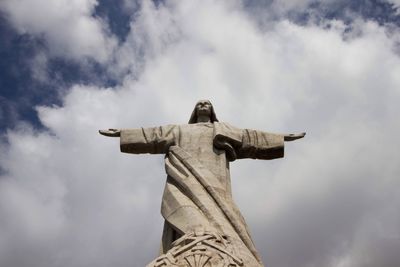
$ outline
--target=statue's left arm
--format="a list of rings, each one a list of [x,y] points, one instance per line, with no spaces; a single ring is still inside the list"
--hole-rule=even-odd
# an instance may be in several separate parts
[[[282,134],[284,137],[284,141],[292,141],[303,138],[306,134],[305,132],[301,132],[303,133],[293,134]]]
[[[243,158],[266,159],[272,159],[284,157],[284,141],[293,141],[304,137],[306,133],[294,134],[276,134],[257,130],[236,128],[225,123],[216,123],[215,128],[215,132],[214,145],[218,148],[225,150],[229,160],[233,160]]]
[[[304,137],[306,133],[294,134],[281,134],[271,133],[257,130],[243,129],[242,144],[238,149],[238,158],[246,158],[267,159],[271,159],[280,158],[284,156],[284,142],[289,141],[293,141]]]

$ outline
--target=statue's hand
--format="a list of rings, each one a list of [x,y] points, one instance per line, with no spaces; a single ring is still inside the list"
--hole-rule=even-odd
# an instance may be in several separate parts
[[[99,130],[99,133],[106,136],[113,137],[120,137],[120,135],[121,131],[118,129],[109,129],[107,130]]]
[[[304,137],[306,134],[304,131],[303,133],[295,134],[288,134],[284,135],[284,141],[293,141]]]

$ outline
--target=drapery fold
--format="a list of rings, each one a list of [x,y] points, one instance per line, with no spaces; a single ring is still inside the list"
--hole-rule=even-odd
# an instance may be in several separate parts
[[[193,204],[200,210],[209,221],[211,225],[221,232],[225,231],[224,227],[228,224],[233,228],[233,230],[257,260],[262,262],[256,250],[253,242],[249,234],[245,223],[242,216],[238,216],[237,212],[233,208],[234,203],[222,197],[216,189],[215,184],[219,182],[210,171],[188,153],[178,146],[172,146],[166,159],[166,169],[168,174],[178,185],[189,199],[193,200]],[[197,183],[200,186],[192,186]],[[166,216],[168,222],[168,216]]]

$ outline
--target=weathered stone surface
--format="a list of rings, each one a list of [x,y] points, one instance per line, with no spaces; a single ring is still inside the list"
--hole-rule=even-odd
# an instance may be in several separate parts
[[[299,134],[275,134],[249,129],[240,129],[218,121],[211,103],[205,99],[197,103],[188,124],[182,125],[170,125],[150,128],[130,129],[112,129],[99,131],[106,136],[120,137],[120,148],[123,153],[159,153],[166,154],[165,163],[167,178],[162,203],[161,213],[165,220],[160,256],[147,267],[170,266],[222,266],[248,266],[255,267],[263,265],[251,238],[244,219],[232,198],[229,166],[230,162],[240,158],[271,159],[283,157],[284,141],[291,141],[304,137],[305,133]]]
[[[201,227],[194,232],[190,232],[173,242],[172,247],[167,253],[162,255],[146,266],[149,267],[208,267],[236,267],[243,266],[243,261],[238,257],[234,247],[227,236],[223,236],[216,232],[205,231]]]

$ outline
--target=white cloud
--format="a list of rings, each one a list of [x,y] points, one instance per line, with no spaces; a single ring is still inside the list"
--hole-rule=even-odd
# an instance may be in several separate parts
[[[50,51],[56,55],[77,60],[82,59],[81,57],[94,59],[100,62],[104,62],[109,58],[116,46],[116,39],[109,33],[107,25],[100,18],[92,16],[97,2],[96,0],[54,0],[50,1],[42,0],[22,0],[18,1],[8,0],[0,1],[0,8],[6,15],[9,20],[20,33],[24,33],[31,34],[38,37],[42,37],[48,42]]]
[[[400,6],[400,1],[398,0],[388,0],[388,2],[392,3],[397,6]]]
[[[239,126],[279,132],[307,130],[308,134],[303,140],[287,144],[285,159],[270,162],[245,160],[231,163],[235,198],[249,222],[258,248],[268,266],[329,266],[333,267],[384,266],[397,266],[400,262],[398,254],[400,236],[399,187],[398,121],[400,93],[400,59],[394,52],[396,35],[388,35],[385,29],[372,22],[357,21],[357,33],[343,38],[345,26],[333,20],[329,29],[311,25],[302,27],[284,20],[259,28],[240,9],[240,4],[205,1],[173,1],[157,9],[152,5],[145,5],[133,25],[131,34],[116,65],[122,68],[130,68],[134,75],[127,75],[119,88],[103,88],[75,85],[65,94],[62,107],[39,107],[40,120],[50,130],[37,132],[25,125],[7,133],[7,144],[1,143],[0,165],[7,171],[0,180],[0,266],[143,266],[157,254],[162,224],[159,208],[165,176],[162,156],[120,154],[117,140],[97,135],[97,128],[125,128],[187,122],[196,99],[211,98],[219,119]],[[140,72],[131,60],[142,60]]]
[[[138,0],[122,0],[123,6],[125,11],[130,12],[130,13],[135,11],[140,8],[142,1]]]
[[[310,0],[296,0],[292,1],[288,0],[281,0],[279,1],[273,1],[272,8],[273,6],[274,11],[276,11],[279,13],[285,12],[293,10],[302,10],[306,8],[306,7],[314,1]],[[321,2],[325,2],[323,1],[318,1]]]
[[[271,13],[275,15],[281,16],[285,16],[287,13],[292,12],[300,12],[307,11],[307,8],[312,4],[321,4],[322,6],[336,3],[340,3],[344,1],[340,0],[281,0],[275,1],[277,0],[271,0],[273,1],[268,1],[264,2],[260,1],[254,1],[255,5],[255,6],[260,5],[267,5],[269,9],[265,10],[259,10],[263,12],[268,11],[268,13]]]
[[[400,15],[400,1],[398,0],[388,0],[388,2],[394,5],[394,9],[395,7],[397,11],[397,15]]]

